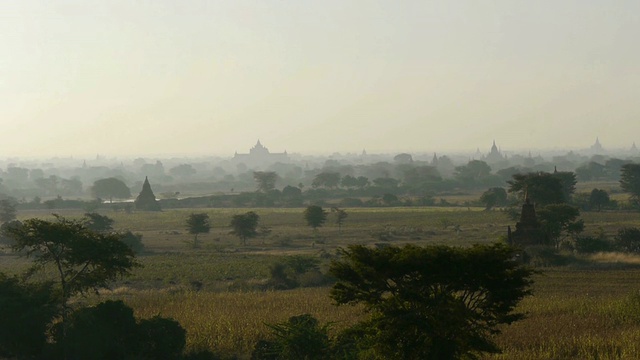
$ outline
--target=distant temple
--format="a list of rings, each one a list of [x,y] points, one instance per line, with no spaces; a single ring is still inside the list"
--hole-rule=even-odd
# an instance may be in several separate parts
[[[486,156],[482,156],[481,159],[482,160],[488,163],[497,163],[503,161],[507,159],[498,148],[494,140],[490,151]],[[477,154],[479,154],[481,150],[477,149]]]
[[[258,141],[255,146],[251,148],[248,154],[240,154],[236,152],[232,161],[238,164],[242,163],[251,168],[265,167],[278,162],[283,163],[289,163],[289,157],[286,151],[282,153],[272,153]]]
[[[146,176],[142,189],[140,193],[134,202],[136,210],[147,211],[160,211],[161,207],[156,199],[149,182]]]
[[[591,146],[589,150],[593,153],[596,154],[601,154],[605,151],[604,150],[599,141],[599,139],[597,136],[595,143]]]

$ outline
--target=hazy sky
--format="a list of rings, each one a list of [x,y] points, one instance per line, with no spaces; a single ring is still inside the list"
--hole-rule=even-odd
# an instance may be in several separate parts
[[[341,152],[450,151],[454,149],[488,150],[494,138],[503,150],[553,147],[586,148],[599,138],[604,147],[628,147],[640,141],[640,0],[470,0],[466,1],[288,0],[257,1],[99,0],[1,0],[0,5],[0,156],[55,156],[175,154],[186,155],[245,153],[259,138],[272,152],[324,153]]]

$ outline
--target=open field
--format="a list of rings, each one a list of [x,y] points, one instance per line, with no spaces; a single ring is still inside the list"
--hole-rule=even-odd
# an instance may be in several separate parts
[[[288,317],[308,312],[323,322],[332,322],[335,332],[359,320],[363,315],[359,308],[333,306],[328,295],[329,287],[324,286],[282,291],[261,291],[269,276],[269,266],[289,255],[305,255],[320,258],[324,269],[339,247],[351,244],[438,244],[463,245],[492,242],[505,235],[507,226],[516,224],[500,211],[452,207],[448,208],[362,208],[346,209],[349,215],[340,232],[331,213],[325,226],[315,233],[303,223],[302,209],[257,209],[261,222],[270,232],[242,246],[237,238],[230,234],[228,224],[232,215],[249,211],[245,209],[214,209],[170,210],[158,213],[140,213],[104,212],[115,220],[115,227],[141,233],[146,250],[138,259],[144,266],[134,270],[132,276],[113,285],[114,290],[97,297],[76,300],[82,302],[93,302],[108,298],[122,299],[136,310],[136,316],[149,317],[157,314],[177,319],[188,332],[188,350],[208,349],[222,355],[247,358],[257,340],[268,336],[268,328],[263,324],[286,321]],[[497,340],[504,350],[503,354],[490,357],[500,359],[640,359],[640,257],[608,254],[584,258],[579,264],[562,268],[548,268],[536,277],[533,296],[524,300],[519,310],[528,314],[527,319],[506,327]],[[611,237],[622,226],[640,226],[640,214],[620,212],[582,213],[587,234],[604,233]],[[214,226],[210,234],[200,234],[201,246],[193,249],[192,238],[185,229],[184,220],[191,212],[207,212]],[[28,260],[8,253],[0,256],[0,271],[19,274],[29,266]],[[19,213],[19,218],[51,216],[44,212]],[[82,211],[59,212],[66,217],[81,217]],[[40,272],[38,278],[47,278],[46,272]]]

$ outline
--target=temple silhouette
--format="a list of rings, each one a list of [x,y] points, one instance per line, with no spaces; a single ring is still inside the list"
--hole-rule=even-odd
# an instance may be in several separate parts
[[[250,168],[262,168],[279,162],[282,163],[289,163],[289,157],[286,150],[282,153],[271,153],[268,148],[267,148],[261,144],[260,140],[258,140],[255,146],[250,149],[249,153],[235,153],[232,161],[237,164],[243,164]]]

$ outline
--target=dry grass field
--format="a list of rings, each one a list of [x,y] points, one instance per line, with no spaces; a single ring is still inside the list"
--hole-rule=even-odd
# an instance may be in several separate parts
[[[316,234],[303,223],[302,209],[257,209],[261,225],[269,229],[269,234],[250,240],[245,247],[230,233],[229,222],[232,215],[242,213],[249,209],[215,209],[169,210],[158,213],[141,213],[103,212],[115,220],[115,227],[141,233],[146,250],[138,259],[144,266],[134,270],[132,276],[114,284],[113,291],[105,291],[98,297],[80,298],[76,301],[92,303],[107,298],[122,299],[133,308],[139,318],[160,315],[178,320],[187,331],[187,350],[209,350],[226,357],[248,358],[255,343],[270,333],[265,323],[284,322],[289,316],[310,313],[322,322],[331,322],[335,332],[359,320],[363,315],[360,308],[334,306],[328,296],[329,287],[325,286],[276,291],[262,291],[272,264],[290,255],[306,255],[321,259],[321,268],[325,269],[337,248],[351,244],[447,244],[459,246],[495,241],[506,234],[506,226],[515,224],[503,212],[464,207],[434,208],[347,208],[348,217],[340,232],[331,213],[327,222]],[[561,268],[544,268],[536,278],[533,295],[522,302],[518,310],[528,314],[526,319],[504,328],[496,340],[505,351],[488,359],[640,359],[640,258],[621,254],[597,254]],[[582,213],[588,234],[604,233],[611,237],[622,226],[640,226],[640,214],[620,212]],[[192,238],[185,229],[185,219],[191,212],[207,212],[214,226],[210,234],[200,234],[201,246],[193,249]],[[30,262],[4,250],[0,258],[0,271],[17,274],[26,269]],[[48,213],[19,213],[19,218],[48,217]],[[60,213],[70,218],[83,216],[79,210]],[[47,278],[47,272],[40,272],[38,278]]]

